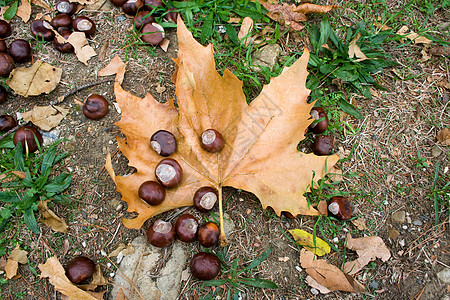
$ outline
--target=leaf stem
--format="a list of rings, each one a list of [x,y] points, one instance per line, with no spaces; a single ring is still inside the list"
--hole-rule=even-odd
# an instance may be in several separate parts
[[[223,213],[223,201],[222,190],[222,186],[223,185],[219,184],[217,190],[218,190],[219,202],[219,208],[220,226],[220,234],[221,246],[223,247],[227,245],[228,243],[224,230]]]

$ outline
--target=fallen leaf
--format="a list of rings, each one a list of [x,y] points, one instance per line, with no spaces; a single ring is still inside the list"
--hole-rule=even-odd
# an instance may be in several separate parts
[[[31,11],[31,5],[29,1],[30,0],[21,0],[21,4],[20,5],[17,9],[16,15],[22,19],[25,24],[30,19]]]
[[[361,35],[359,32],[353,39],[350,43],[349,46],[348,54],[350,58],[356,57],[355,58],[357,59],[354,61],[361,61],[369,59],[361,50],[359,46],[358,47],[357,42],[361,36]]]
[[[76,31],[71,34],[67,40],[74,48],[75,53],[77,57],[77,59],[86,65],[88,65],[87,61],[92,57],[97,55],[94,49],[90,46],[89,45],[85,35],[85,33]]]
[[[59,124],[69,112],[69,110],[58,106],[35,106],[32,110],[22,113],[23,119],[28,122],[32,122],[36,126],[45,131],[49,131],[53,128],[59,125]]]
[[[367,226],[366,226],[364,218],[358,217],[357,219],[351,220],[352,224],[356,227],[357,227],[358,230],[367,230]]]
[[[116,300],[127,300],[127,299],[122,289],[120,289],[115,299]]]
[[[128,202],[128,212],[138,212],[136,219],[123,219],[124,226],[138,229],[150,217],[178,207],[193,205],[192,195],[202,186],[215,186],[219,192],[219,204],[222,186],[230,186],[252,192],[260,199],[263,208],[272,207],[278,216],[283,210],[293,214],[317,215],[318,211],[309,205],[304,195],[310,188],[313,173],[315,182],[326,174],[325,165],[331,167],[339,160],[337,155],[326,157],[297,151],[297,143],[303,139],[305,130],[312,122],[309,112],[314,103],[307,104],[308,91],[305,86],[309,56],[307,49],[299,60],[264,87],[260,95],[248,105],[242,90],[242,83],[227,69],[222,76],[217,73],[211,44],[205,47],[196,42],[180,18],[178,24],[179,49],[174,78],[176,82],[177,109],[171,100],[160,104],[148,93],[143,100],[123,90],[119,83],[115,82],[115,95],[122,112],[121,120],[116,124],[127,139],[117,138],[119,148],[137,170],[134,174],[127,176],[116,176],[112,167],[110,153],[105,165],[124,201]],[[183,170],[183,179],[176,188],[168,190],[163,205],[149,206],[138,197],[138,190],[143,181],[155,179],[155,166],[162,158],[149,147],[148,141],[153,133],[162,129],[173,133],[177,141],[177,151],[170,157],[178,161]],[[213,154],[202,150],[199,141],[200,133],[209,128],[213,128],[222,133],[227,144],[219,153]]]
[[[373,24],[378,30],[382,31],[386,31],[391,29],[393,29],[385,24],[383,24],[379,22],[374,22]]]
[[[228,21],[226,22],[233,24],[231,23],[239,24],[241,22],[242,18],[230,17]]]
[[[0,257],[0,270],[4,271],[5,269],[6,263],[6,259],[4,257]]]
[[[432,41],[427,38],[423,36],[421,36],[413,31],[410,31],[410,33],[406,33],[410,30],[409,29],[406,25],[403,25],[396,33],[397,35],[401,35],[411,40],[416,44],[430,44]]]
[[[39,213],[41,217],[41,222],[48,226],[53,230],[57,232],[61,232],[64,233],[68,231],[68,227],[64,219],[59,217],[51,210],[47,207],[47,203],[51,200],[46,200],[44,201],[40,201],[38,207]]]
[[[6,263],[5,268],[6,277],[7,279],[11,279],[18,274],[17,273],[17,272],[19,264],[17,261],[10,259],[8,259]]]
[[[52,9],[45,1],[41,0],[31,0],[31,3],[41,7],[49,11],[52,11]]]
[[[126,68],[126,64],[122,61],[118,55],[116,55],[110,62],[108,65],[99,71],[98,72],[98,76],[108,76],[112,75],[117,74],[116,79],[121,84],[123,81]]]
[[[10,255],[9,255],[4,268],[6,273],[6,278],[10,279],[17,275],[17,272],[19,264],[24,264],[28,263],[28,256],[27,258],[28,253],[24,250],[20,250],[18,243],[15,248],[11,251]]]
[[[419,60],[423,62],[430,60],[431,58],[431,57],[423,48],[421,51],[422,58]]]
[[[161,94],[162,93],[165,91],[166,91],[166,87],[161,86],[161,85],[158,81],[157,85],[156,89],[155,89],[157,93]]]
[[[107,285],[109,284],[108,280],[104,277],[103,273],[99,264],[96,265],[96,270],[93,275],[92,278],[91,282],[88,284],[81,285],[77,285],[77,287],[85,291],[94,291],[98,286]]]
[[[165,52],[167,52],[170,42],[171,41],[167,39],[163,39],[163,40],[159,45],[161,49]]]
[[[287,257],[280,257],[279,256],[278,261],[283,262],[287,262],[290,258],[286,256]]]
[[[450,146],[450,128],[443,128],[445,129],[441,129],[437,134],[437,139],[442,145],[446,146]]]
[[[327,13],[332,10],[340,7],[337,5],[328,5],[324,6],[310,3],[305,3],[299,5],[295,8],[293,10],[298,13],[306,14],[313,13]]]
[[[438,46],[440,47],[434,47],[429,50],[430,55],[437,56],[446,56],[446,57],[450,56],[450,47]]]
[[[250,35],[249,34],[253,27],[253,19],[249,17],[245,17],[242,22],[242,24],[240,30],[238,34],[238,39],[241,40],[245,38],[246,39],[241,42],[246,46],[250,44],[252,39]]]
[[[13,70],[9,78],[6,82],[8,86],[12,88],[16,93],[25,97],[42,94],[43,93],[49,93],[56,88],[60,80],[62,72],[62,69],[55,67],[38,59],[31,67],[20,67]]]
[[[38,267],[41,271],[41,278],[49,278],[49,282],[54,286],[55,290],[59,291],[64,295],[69,296],[69,299],[88,300],[95,300],[100,298],[93,296],[87,292],[80,289],[70,282],[68,278],[66,277],[64,268],[55,256],[48,258],[45,264],[39,264]]]
[[[350,276],[344,273],[338,268],[321,259],[317,259],[313,253],[302,248],[300,256],[300,261],[301,265],[310,276],[319,284],[323,286],[332,291],[344,291],[357,293],[361,292],[365,290],[364,286]]]
[[[118,247],[109,254],[108,257],[115,257],[121,253],[121,251],[125,249],[126,247],[126,245],[122,243],[120,243]]]
[[[391,256],[390,252],[381,238],[377,236],[366,237],[358,238],[353,238],[349,233],[347,236],[346,246],[348,249],[356,251],[359,257],[356,260],[344,263],[344,271],[351,275],[355,274],[370,262],[379,258],[385,263]]]
[[[297,22],[302,22],[307,20],[306,15],[301,13],[299,13],[294,11],[295,5],[290,5],[284,2],[282,5],[278,4],[263,3],[263,6],[269,11],[266,15],[273,20],[281,24],[282,25],[291,26],[293,29],[298,31],[303,29],[305,27]]]
[[[14,174],[16,176],[21,179],[25,179],[26,177],[26,172],[20,171],[11,171],[10,173]]]
[[[317,210],[319,211],[320,215],[328,216],[328,206],[327,201],[323,200],[319,201],[319,202],[317,206]]]
[[[324,286],[320,284],[310,276],[309,275],[306,277],[306,281],[308,285],[320,291],[320,293],[325,294],[327,294],[331,292],[331,290],[330,290]]]
[[[82,5],[94,5],[96,2],[101,1],[103,0],[72,0],[69,2],[76,2]]]
[[[306,249],[319,256],[323,256],[324,255],[330,253],[331,249],[329,245],[323,240],[317,237],[315,237],[311,234],[303,230],[297,229],[287,230],[293,237],[297,244],[304,247]]]

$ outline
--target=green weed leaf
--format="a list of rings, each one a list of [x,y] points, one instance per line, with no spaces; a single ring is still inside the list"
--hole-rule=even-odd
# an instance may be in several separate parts
[[[24,221],[25,223],[31,231],[37,234],[41,233],[38,225],[34,214],[34,210],[31,208],[24,210]]]
[[[362,119],[363,117],[363,115],[358,111],[356,107],[351,104],[344,99],[340,98],[338,104],[342,111],[349,114],[358,119]]]
[[[6,20],[11,20],[16,14],[18,7],[18,0],[15,0],[8,9],[4,12],[3,17]]]
[[[240,279],[237,281],[243,284],[259,288],[267,288],[276,289],[279,287],[273,282],[268,280],[255,278],[247,278],[243,279]]]

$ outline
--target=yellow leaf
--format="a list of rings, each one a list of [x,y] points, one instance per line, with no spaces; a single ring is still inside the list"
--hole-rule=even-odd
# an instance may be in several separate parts
[[[316,255],[321,256],[328,254],[331,250],[329,245],[323,240],[317,237],[315,238],[315,242],[313,235],[303,230],[297,229],[287,231],[294,237],[294,239],[298,245],[302,246]]]

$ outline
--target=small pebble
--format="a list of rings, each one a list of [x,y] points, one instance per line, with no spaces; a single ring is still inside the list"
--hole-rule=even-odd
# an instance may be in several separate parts
[[[103,250],[100,251],[100,252],[102,256],[106,256],[108,254]]]
[[[408,226],[407,225],[403,225],[402,227],[404,230],[408,229]]]
[[[85,241],[83,241],[82,244],[82,245],[85,249],[87,245]]]
[[[320,292],[316,289],[314,288],[310,288],[312,289],[310,290],[313,295],[318,295],[319,293]]]
[[[117,21],[121,22],[127,19],[128,18],[124,15],[120,15],[117,17]]]
[[[379,289],[379,285],[378,281],[374,280],[370,282],[369,287],[374,290],[378,290]]]
[[[414,220],[413,223],[415,226],[422,226],[423,225],[422,221],[418,220]]]
[[[114,271],[113,273],[112,271],[109,275],[110,277],[114,277],[115,275]]]
[[[302,272],[302,270],[300,266],[295,266],[295,268],[298,272]]]
[[[399,241],[399,245],[402,247],[406,246],[405,245],[405,240],[403,239]]]
[[[338,243],[339,242],[339,238],[337,237],[336,236],[333,240],[334,243]]]
[[[108,262],[107,265],[108,269],[109,268],[111,267],[111,263]]]

